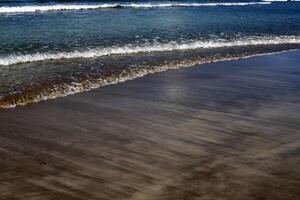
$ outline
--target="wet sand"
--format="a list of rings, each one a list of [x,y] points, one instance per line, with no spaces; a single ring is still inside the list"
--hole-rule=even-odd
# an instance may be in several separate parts
[[[0,112],[0,199],[45,200],[91,200],[95,199],[170,200],[196,199],[211,200],[263,200],[300,199],[300,50],[278,54],[202,65],[189,68],[164,72],[74,95],[6,110]]]

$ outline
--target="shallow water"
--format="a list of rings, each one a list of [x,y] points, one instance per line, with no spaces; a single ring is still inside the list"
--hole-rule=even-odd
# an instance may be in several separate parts
[[[7,97],[14,107],[15,96],[34,90],[36,96],[46,85],[57,90],[54,95],[50,92],[40,93],[40,97],[30,97],[29,102],[33,99],[45,99],[56,96],[62,96],[73,92],[68,89],[90,79],[107,79],[104,84],[119,81],[115,79],[111,80],[112,75],[119,77],[120,69],[124,70],[122,80],[147,74],[150,66],[152,72],[158,71],[162,68],[176,68],[187,64],[209,62],[216,60],[240,57],[246,55],[279,51],[297,48],[300,41],[300,2],[294,1],[279,2],[269,1],[244,1],[240,0],[224,1],[72,1],[1,1],[0,6],[0,70],[1,74],[0,83],[0,98],[7,103]],[[104,85],[103,84],[87,85],[85,90]],[[63,84],[66,89],[61,95],[61,90],[55,86]],[[230,54],[233,47],[234,55]],[[176,54],[181,54],[178,59]]]

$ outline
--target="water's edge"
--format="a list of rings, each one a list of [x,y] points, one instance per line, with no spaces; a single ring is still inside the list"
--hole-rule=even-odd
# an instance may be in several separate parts
[[[27,104],[39,102],[60,97],[64,97],[70,95],[82,92],[90,91],[90,90],[126,81],[131,80],[151,74],[164,71],[189,67],[197,65],[238,59],[242,59],[255,56],[259,56],[273,54],[289,51],[298,50],[300,49],[299,44],[295,44],[288,49],[285,47],[279,47],[275,50],[271,51],[267,48],[259,51],[256,50],[236,53],[235,49],[231,50],[227,48],[223,50],[229,50],[229,53],[224,55],[220,54],[212,54],[205,57],[201,53],[195,52],[193,56],[186,59],[176,59],[167,63],[163,62],[159,65],[147,64],[143,66],[133,67],[129,67],[117,70],[112,73],[108,73],[102,74],[102,73],[87,77],[80,77],[75,80],[77,81],[56,81],[56,83],[43,83],[39,85],[17,93],[3,97],[0,101],[0,109],[13,108],[17,106],[23,106]],[[174,52],[174,56],[176,56],[176,52]]]

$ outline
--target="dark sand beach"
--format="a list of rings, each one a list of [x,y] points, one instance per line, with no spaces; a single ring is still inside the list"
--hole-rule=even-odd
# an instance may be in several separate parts
[[[144,200],[264,200],[300,200],[300,51],[292,51],[283,53],[195,66],[188,68],[153,74],[133,80],[66,97],[0,111],[0,200],[18,199],[23,200],[112,200],[121,199]]]

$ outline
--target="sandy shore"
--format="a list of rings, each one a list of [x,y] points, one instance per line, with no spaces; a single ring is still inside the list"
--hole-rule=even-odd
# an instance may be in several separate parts
[[[149,75],[145,77],[75,95],[7,110],[0,111],[0,199],[45,200],[91,200],[95,199],[170,200],[196,199],[211,200],[254,200],[300,199],[300,50],[285,53],[210,64]]]

